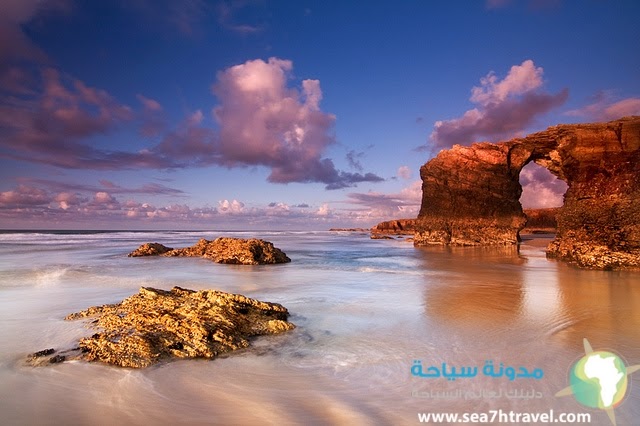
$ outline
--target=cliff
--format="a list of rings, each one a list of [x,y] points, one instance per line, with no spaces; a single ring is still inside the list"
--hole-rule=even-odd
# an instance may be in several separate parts
[[[413,235],[415,231],[415,223],[416,219],[397,219],[395,220],[386,221],[378,224],[371,228],[372,235]]]
[[[553,126],[544,131],[500,143],[476,143],[469,146],[455,145],[452,149],[442,151],[434,158],[421,167],[423,196],[421,208],[416,225],[415,244],[488,245],[516,244],[519,240],[519,232],[525,225],[526,219],[519,201],[522,190],[519,181],[519,173],[524,166],[532,161],[546,168],[568,184],[564,205],[557,213],[557,236],[547,250],[548,256],[572,262],[580,266],[601,269],[640,268],[640,117],[633,116],[606,123],[597,123]]]

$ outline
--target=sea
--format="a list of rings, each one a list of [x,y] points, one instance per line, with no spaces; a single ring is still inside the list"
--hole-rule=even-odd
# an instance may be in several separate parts
[[[574,368],[589,349],[608,352],[629,367],[640,363],[640,272],[583,270],[545,257],[544,250],[553,235],[527,235],[519,246],[491,248],[414,247],[405,237],[374,241],[364,232],[257,231],[249,232],[209,231],[188,232],[4,231],[0,233],[0,425],[385,425],[458,424],[452,417],[439,423],[426,415],[447,413],[479,419],[475,424],[519,424],[515,416],[549,414],[570,419],[587,412],[591,419],[577,424],[609,425],[613,414],[618,425],[637,425],[640,418],[640,372],[626,375],[627,388],[618,388],[617,403],[607,411],[587,405],[569,391],[564,397],[555,394],[571,386]],[[39,368],[24,363],[29,353],[48,348],[72,348],[80,338],[95,333],[87,320],[64,321],[66,315],[92,306],[119,302],[144,287],[161,288],[217,289],[284,305],[297,329],[283,334],[255,338],[249,348],[212,360],[197,359],[169,361],[138,370],[76,360]],[[201,258],[130,258],[126,255],[144,242],[158,242],[171,247],[187,247],[201,238],[212,239],[222,236],[266,239],[293,259],[289,264],[253,266],[217,264]]]

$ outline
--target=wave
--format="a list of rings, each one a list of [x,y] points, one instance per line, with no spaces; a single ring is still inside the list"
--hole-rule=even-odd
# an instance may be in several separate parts
[[[377,273],[392,274],[415,275],[424,275],[423,271],[410,270],[402,269],[393,269],[373,267],[366,266],[358,268],[358,272],[369,273]]]
[[[48,267],[44,269],[36,271],[35,272],[34,280],[36,287],[50,287],[59,284],[70,269],[70,264],[65,266],[56,266]]]

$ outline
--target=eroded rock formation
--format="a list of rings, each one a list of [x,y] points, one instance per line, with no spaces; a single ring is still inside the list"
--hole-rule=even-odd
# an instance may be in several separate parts
[[[185,248],[173,249],[158,243],[146,243],[127,255],[131,257],[160,255],[167,256],[203,257],[218,263],[251,265],[285,263],[292,261],[288,256],[270,242],[259,239],[246,239],[222,237],[212,241],[201,239],[193,246]]]
[[[640,117],[635,116],[606,123],[559,125],[528,136],[498,143],[477,143],[470,146],[455,146],[449,150],[443,150],[434,158],[421,167],[423,196],[415,237],[415,245],[439,244],[479,245],[516,244],[526,221],[519,200],[522,189],[518,180],[521,168],[532,161],[546,168],[568,184],[564,205],[557,215],[558,226],[556,238],[548,249],[548,256],[574,262],[580,266],[603,269],[640,267]]]
[[[118,303],[94,307],[69,315],[64,319],[94,318],[90,325],[97,328],[97,332],[90,337],[81,339],[76,349],[59,352],[53,349],[46,349],[32,354],[26,361],[33,365],[56,363],[71,359],[83,359],[89,361],[99,361],[124,367],[141,368],[165,359],[176,358],[214,358],[221,354],[249,346],[249,338],[253,336],[280,333],[296,327],[287,320],[289,313],[281,304],[258,301],[241,295],[212,290],[196,291],[175,287],[169,291],[142,287],[138,293]]]
[[[395,220],[385,221],[378,224],[371,228],[371,235],[413,235],[415,231],[415,219],[397,219]]]

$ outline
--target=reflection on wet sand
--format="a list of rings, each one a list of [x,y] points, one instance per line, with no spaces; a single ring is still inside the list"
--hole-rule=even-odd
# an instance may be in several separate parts
[[[548,339],[572,348],[585,337],[597,347],[614,349],[635,356],[640,355],[640,310],[634,308],[640,305],[640,289],[637,272],[585,270],[545,258],[544,248],[550,239],[533,238],[525,241],[522,247],[476,248],[453,248],[429,247],[420,249],[419,254],[424,270],[437,271],[425,281],[424,296],[426,316],[448,327],[455,327],[460,331],[481,332],[484,336],[500,334],[506,329],[520,329],[532,338]]]
[[[557,279],[562,317],[565,325],[554,330],[554,337],[569,341],[586,337],[595,347],[616,349],[623,352],[640,353],[640,312],[637,308],[640,304],[640,290],[637,273],[629,272],[594,271],[583,271],[560,264],[557,271]],[[634,340],[628,337],[635,336]]]
[[[420,249],[424,270],[437,271],[437,277],[429,276],[429,284],[425,288],[425,308],[428,316],[450,325],[454,324],[486,330],[487,327],[499,327],[518,319],[521,315],[524,298],[522,266],[527,260],[520,256],[516,246],[480,248],[453,248],[429,247]]]

